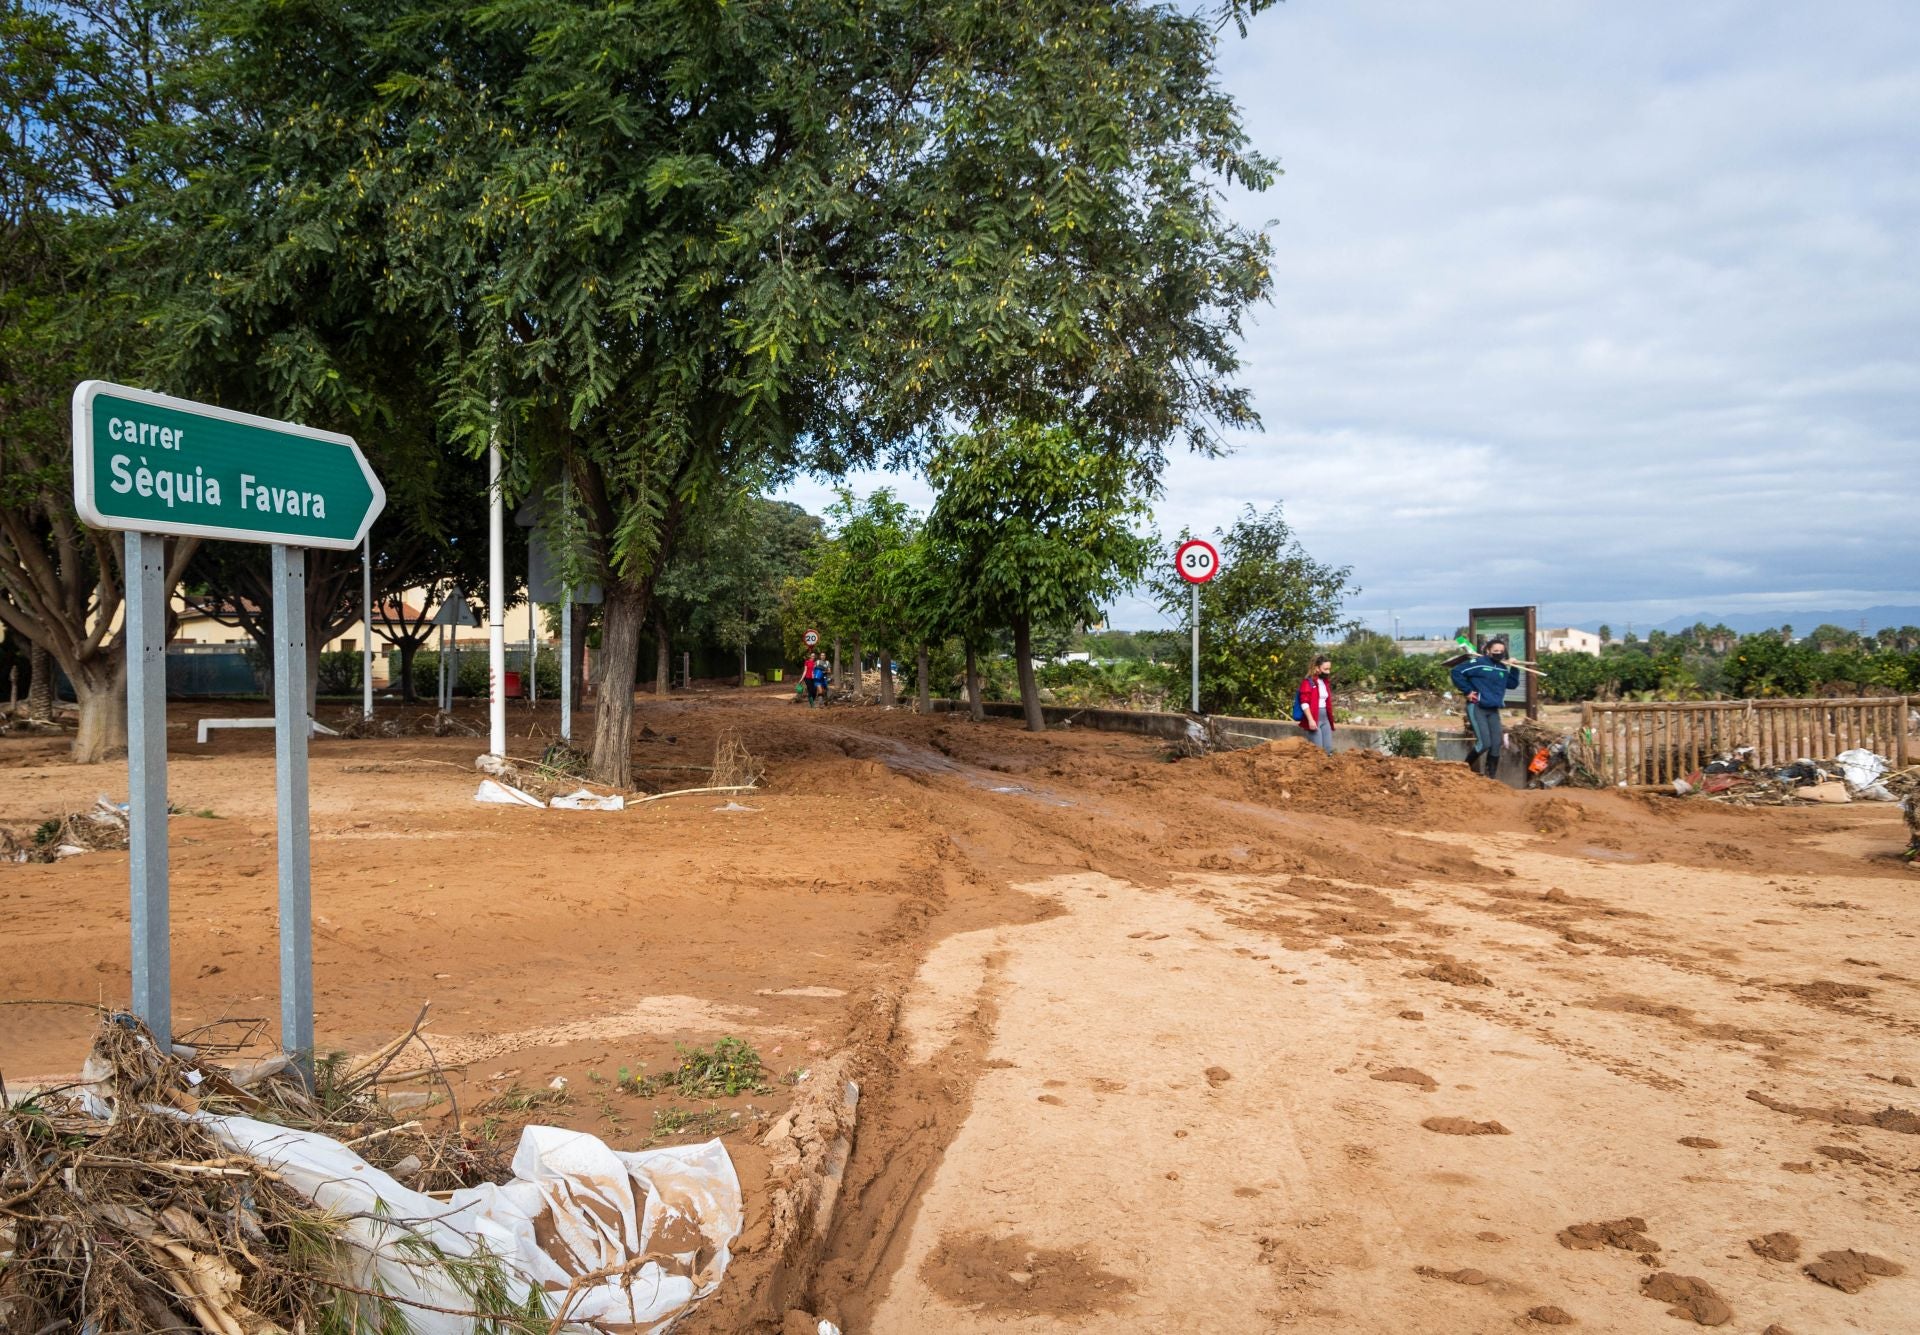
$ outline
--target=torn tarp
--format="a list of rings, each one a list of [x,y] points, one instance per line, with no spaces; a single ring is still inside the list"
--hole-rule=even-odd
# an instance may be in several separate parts
[[[415,1192],[329,1137],[243,1117],[201,1115],[212,1134],[230,1147],[272,1168],[288,1186],[341,1219],[350,1284],[394,1296],[406,1309],[407,1329],[418,1335],[475,1335],[474,1301],[460,1263],[486,1253],[499,1262],[522,1304],[537,1289],[559,1330],[660,1330],[716,1289],[730,1262],[730,1248],[742,1229],[743,1203],[737,1176],[721,1141],[634,1153],[615,1152],[590,1134],[543,1126],[525,1127],[513,1161],[513,1180],[455,1191],[446,1201]]]

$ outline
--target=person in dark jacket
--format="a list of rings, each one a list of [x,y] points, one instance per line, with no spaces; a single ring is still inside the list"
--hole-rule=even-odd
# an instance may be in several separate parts
[[[1470,767],[1490,778],[1496,775],[1504,743],[1501,713],[1506,693],[1520,684],[1520,670],[1508,662],[1508,643],[1503,637],[1488,640],[1482,652],[1453,667],[1450,674],[1452,682],[1465,698],[1475,744],[1466,761]]]
[[[1297,693],[1295,714],[1300,726],[1314,743],[1330,755],[1333,749],[1333,720],[1331,677],[1332,659],[1325,654],[1314,657],[1308,676],[1301,682]]]

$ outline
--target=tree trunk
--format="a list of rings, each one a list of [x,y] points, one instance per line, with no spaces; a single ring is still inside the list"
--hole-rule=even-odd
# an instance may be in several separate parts
[[[400,641],[398,645],[403,703],[417,703],[413,669],[414,663],[420,644],[409,637]]]
[[[831,676],[834,681],[839,681],[841,672],[841,641],[837,638],[832,641]]]
[[[640,641],[649,610],[647,593],[631,588],[611,587],[606,590],[605,615],[602,631],[600,696],[594,719],[592,778],[604,784],[624,789],[632,785],[631,751],[632,721]]]
[[[670,638],[663,614],[657,607],[654,611],[654,628],[656,644],[656,663],[654,692],[657,697],[667,697],[671,687],[671,661]]]
[[[1045,725],[1031,653],[1031,627],[1029,618],[1022,616],[1015,619],[1013,627],[1017,670],[1027,730],[1034,732],[1045,731]]]
[[[851,642],[851,667],[850,690],[852,697],[857,698],[862,697],[864,685],[864,662],[863,645],[857,636]]]
[[[52,721],[55,702],[56,680],[55,664],[51,652],[37,643],[30,643],[30,681],[28,695],[28,718],[34,721],[48,723]]]
[[[81,670],[68,673],[78,704],[79,726],[71,748],[71,759],[78,764],[98,763],[126,754],[128,732],[124,655],[115,655],[111,660],[95,659]]]
[[[977,648],[970,641],[966,647],[966,684],[968,696],[970,718],[976,722],[984,720],[984,706],[982,684],[979,668]]]
[[[927,646],[923,643],[917,647],[916,653],[917,707],[919,713],[925,715],[931,712],[931,698],[929,678],[929,654]]]
[[[890,648],[884,642],[878,649],[879,685],[879,701],[882,707],[891,708],[896,704],[896,695]]]
[[[739,652],[740,667],[739,684],[742,689],[746,688],[748,675],[748,650],[746,646],[742,646]]]

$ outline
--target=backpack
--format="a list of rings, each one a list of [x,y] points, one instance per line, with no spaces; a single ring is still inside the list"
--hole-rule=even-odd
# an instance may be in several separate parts
[[[1305,711],[1297,694],[1292,707],[1292,719],[1297,723],[1304,724],[1306,720]]]

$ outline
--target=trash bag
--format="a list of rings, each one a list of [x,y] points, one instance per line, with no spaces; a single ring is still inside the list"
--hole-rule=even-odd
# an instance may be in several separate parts
[[[1818,768],[1811,760],[1801,759],[1793,762],[1777,770],[1774,777],[1784,783],[1799,786],[1806,786],[1819,783],[1822,777]]]

